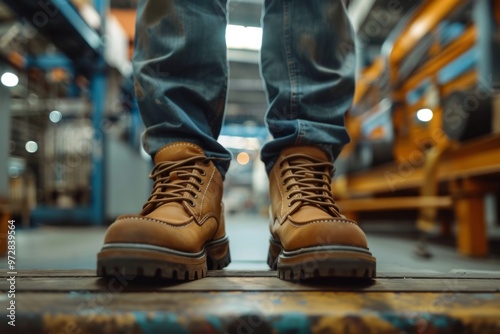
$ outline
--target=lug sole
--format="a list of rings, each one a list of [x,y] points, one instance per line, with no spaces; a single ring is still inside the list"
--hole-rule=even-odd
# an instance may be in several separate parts
[[[281,246],[277,241],[271,240],[268,256],[268,264],[271,269],[277,270],[277,276],[281,279],[291,281],[318,278],[344,278],[371,279],[376,277],[376,259],[365,250],[353,251],[353,247],[349,247],[349,250],[331,250],[325,247],[325,250],[303,248],[298,252],[294,252],[293,256],[285,255]]]
[[[226,267],[231,262],[228,239],[224,241],[206,245],[204,250],[200,255],[195,257],[176,254],[171,253],[139,248],[134,244],[129,248],[122,246],[114,248],[104,248],[97,254],[97,275],[103,277],[109,277],[117,274],[138,277],[175,280],[186,281],[196,280],[206,277],[208,270],[217,270]]]

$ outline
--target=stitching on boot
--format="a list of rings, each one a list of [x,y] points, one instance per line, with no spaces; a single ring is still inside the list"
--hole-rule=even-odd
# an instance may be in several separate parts
[[[200,221],[201,217],[201,214],[203,210],[203,204],[206,194],[211,183],[214,177],[215,173],[215,169],[214,169],[206,186],[201,200],[199,213],[198,217],[198,221]]]
[[[293,222],[289,220],[289,222],[292,226],[297,227],[299,227],[311,224],[318,223],[329,223],[327,222],[341,223],[350,224],[358,226],[358,225],[356,222],[349,220],[328,219],[327,219],[323,220],[316,220],[306,223],[302,224],[298,224]]]
[[[166,222],[152,218],[139,217],[129,216],[125,216],[121,218],[116,220],[116,221],[128,219],[131,220],[140,220],[153,222],[158,223],[172,227],[177,228],[184,228],[192,224],[192,221],[186,224],[182,225],[176,225],[170,224]]]
[[[280,180],[278,177],[276,169],[274,171],[274,175],[277,185],[277,187],[279,191],[281,199],[280,212],[280,221],[282,216],[283,218],[283,193],[282,193],[280,185],[281,185]]]

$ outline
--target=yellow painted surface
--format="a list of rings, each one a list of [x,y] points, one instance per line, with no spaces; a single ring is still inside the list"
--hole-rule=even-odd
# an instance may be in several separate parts
[[[67,310],[74,313],[62,314],[53,314],[47,313],[43,315],[43,328],[42,333],[88,333],[93,328],[99,329],[99,331],[107,333],[114,333],[118,328],[127,333],[134,334],[141,334],[136,325],[136,319],[132,313],[114,313],[111,322],[109,314],[105,314],[101,308],[100,310],[90,311],[78,314],[75,310]]]
[[[10,215],[6,212],[0,212],[0,256],[5,256],[7,253],[7,241],[8,223],[9,218],[10,220]],[[3,208],[0,205],[0,210]]]

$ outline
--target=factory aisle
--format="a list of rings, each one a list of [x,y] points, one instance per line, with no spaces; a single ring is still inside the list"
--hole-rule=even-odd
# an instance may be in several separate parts
[[[442,242],[430,242],[430,249],[434,256],[429,259],[418,258],[413,253],[415,245],[416,234],[406,227],[398,233],[397,228],[393,223],[389,228],[385,229],[383,224],[365,223],[362,227],[367,231],[370,248],[378,260],[378,273],[414,272],[447,273],[459,270],[476,271],[496,271],[500,274],[500,254],[499,239],[491,244],[491,255],[487,258],[474,258],[462,256],[457,253],[452,241]],[[102,244],[105,228],[43,226],[39,228],[19,231],[17,239],[18,269],[95,269],[95,257]],[[244,214],[227,215],[227,232],[230,240],[232,263],[226,270],[268,270],[266,263],[269,233],[267,219],[259,214]],[[7,261],[0,261],[0,268],[5,268]]]

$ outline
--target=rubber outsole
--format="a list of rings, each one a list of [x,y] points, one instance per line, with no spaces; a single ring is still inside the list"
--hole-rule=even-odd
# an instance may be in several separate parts
[[[277,270],[277,276],[281,279],[289,281],[310,279],[317,278],[344,278],[371,279],[376,277],[376,260],[367,249],[352,247],[338,247],[334,250],[329,246],[305,248],[295,252],[291,255],[284,251],[278,241],[271,240],[269,250],[267,263],[271,269]]]
[[[111,245],[105,245],[101,251],[97,254],[97,275],[103,277],[110,277],[118,274],[127,276],[187,281],[196,280],[206,277],[208,270],[218,270],[227,266],[231,262],[228,239],[226,238],[220,241],[215,241],[207,244],[202,252],[198,253],[194,257],[187,253],[185,257],[177,251],[170,251],[166,248],[162,251],[148,249],[147,244],[143,249],[136,244],[131,244],[129,248],[124,244],[120,244],[118,248]]]

